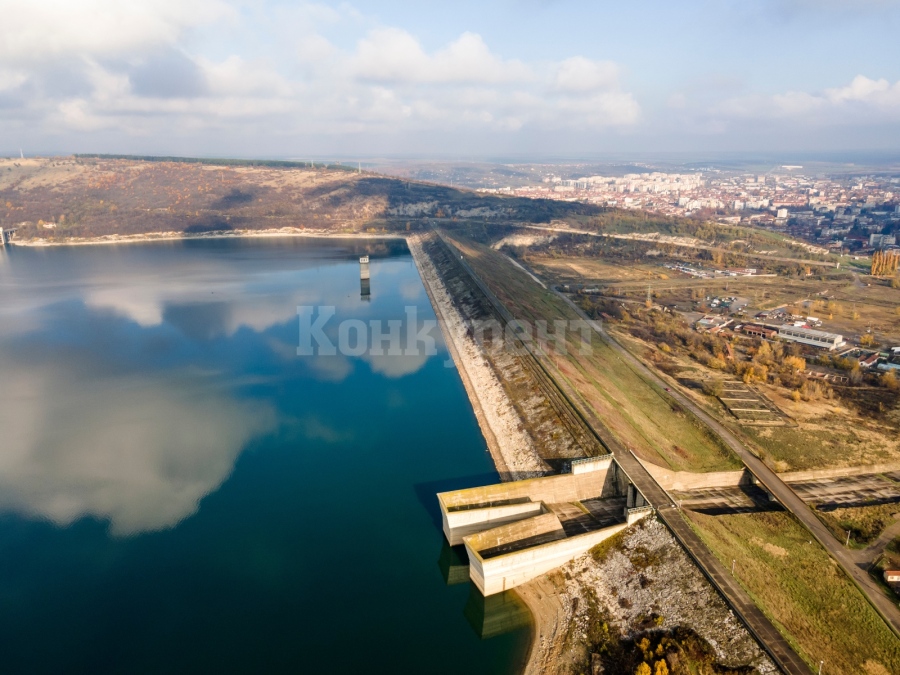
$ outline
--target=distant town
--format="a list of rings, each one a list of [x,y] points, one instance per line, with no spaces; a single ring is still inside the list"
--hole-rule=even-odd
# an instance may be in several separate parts
[[[802,167],[788,165],[766,174],[726,173],[722,171],[687,173],[668,173],[658,171],[611,176],[600,175],[566,178],[551,173],[542,176],[540,183],[515,187],[481,188],[481,192],[577,201],[675,216],[703,215],[725,223],[754,225],[783,232],[819,245],[831,251],[864,253],[897,247],[897,231],[900,227],[900,176],[814,177],[801,173]]]

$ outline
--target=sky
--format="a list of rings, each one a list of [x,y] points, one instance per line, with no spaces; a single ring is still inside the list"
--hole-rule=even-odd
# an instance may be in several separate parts
[[[598,156],[610,153],[900,151],[900,0],[684,0],[680,1],[460,0],[453,2],[381,0],[317,3],[264,0],[0,0],[0,154],[23,149],[26,154],[85,152],[299,158],[401,157],[478,159],[498,155],[536,159]]]

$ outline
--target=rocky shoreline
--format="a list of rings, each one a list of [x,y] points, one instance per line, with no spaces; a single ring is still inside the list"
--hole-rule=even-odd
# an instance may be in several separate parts
[[[502,384],[474,340],[468,335],[465,319],[457,308],[431,259],[422,247],[424,235],[413,235],[407,238],[407,243],[440,324],[443,336],[465,387],[498,472],[505,481],[530,477],[543,472],[545,467],[523,426],[521,418],[504,391]]]

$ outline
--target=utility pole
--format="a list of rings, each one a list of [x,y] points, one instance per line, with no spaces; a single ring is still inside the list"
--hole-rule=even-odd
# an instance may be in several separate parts
[[[732,567],[731,572],[732,572],[732,576],[734,576],[735,569],[736,559],[733,559],[732,563]]]
[[[849,547],[849,542],[850,538],[851,530],[848,530],[847,533],[847,537],[845,545],[847,547]]]
[[[819,668],[818,671],[818,675],[821,675],[822,671],[822,667],[824,663],[824,660],[820,660]]]

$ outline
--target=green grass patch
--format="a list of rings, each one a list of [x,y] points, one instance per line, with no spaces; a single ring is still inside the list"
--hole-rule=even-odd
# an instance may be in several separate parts
[[[900,512],[900,503],[894,503],[882,504],[826,510],[815,509],[815,513],[839,541],[844,541],[849,529],[851,546],[855,548],[863,548],[877,539],[887,526],[894,522],[894,515]]]

